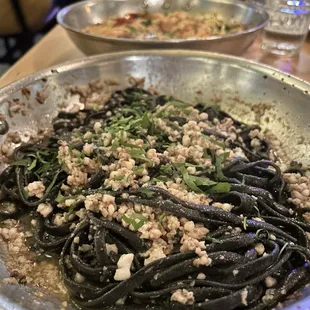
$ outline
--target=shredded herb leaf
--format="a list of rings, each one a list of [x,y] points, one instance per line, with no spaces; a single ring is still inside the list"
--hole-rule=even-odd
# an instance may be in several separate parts
[[[244,217],[243,220],[243,226],[244,230],[247,230],[247,217]]]
[[[211,137],[204,134],[202,134],[203,137],[212,143],[219,146],[220,147],[224,149],[225,147],[226,149],[226,147],[225,143],[220,142],[212,138]]]
[[[150,135],[153,135],[154,133],[154,124],[151,118],[149,113],[145,112],[143,115],[143,116],[141,120],[141,124],[142,128],[147,129],[147,133]]]
[[[27,167],[29,165],[30,161],[29,159],[25,159],[17,161],[11,163],[10,165],[13,166],[22,166]]]
[[[183,180],[186,185],[193,191],[197,193],[202,193],[206,192],[211,193],[225,193],[230,191],[230,184],[228,183],[219,183],[210,179],[206,177],[202,177],[191,175],[190,175],[185,167],[185,164],[181,163],[183,164],[176,164],[176,166],[181,172],[183,176]]]
[[[185,168],[181,170],[183,175],[183,180],[186,185],[193,191],[197,193],[203,193],[203,192],[196,184],[193,177],[189,175],[186,169]]]
[[[217,180],[226,180],[226,178],[223,173],[222,169],[222,165],[226,160],[230,154],[231,153],[227,152],[222,154],[217,157],[216,158],[215,166],[216,170],[216,176]]]
[[[170,180],[171,179],[166,176],[159,176],[156,178],[152,178],[152,181],[157,182],[166,182]]]
[[[23,190],[24,196],[27,200],[29,197],[29,195],[28,190],[24,189]]]
[[[208,236],[205,237],[206,241],[207,241],[218,244],[222,244],[223,242],[222,241],[212,237]]]
[[[260,218],[260,211],[257,206],[254,206],[254,208],[257,212],[257,213]]]
[[[137,29],[133,26],[131,25],[127,25],[127,27],[133,34],[137,34],[138,33]]]
[[[179,101],[175,100],[174,100],[167,102],[165,105],[165,107],[174,106],[178,108],[179,109],[184,109],[188,108],[192,106],[192,104]]]
[[[59,175],[62,171],[58,171],[54,176],[51,182],[47,188],[46,190],[46,194],[50,192],[55,184],[57,179]]]
[[[31,171],[32,170],[36,167],[37,163],[37,159],[34,159],[31,164],[27,169],[27,170]]]
[[[147,188],[143,187],[142,186],[139,190],[140,192],[148,198],[150,198],[154,197],[155,193],[155,192]]]
[[[134,149],[136,150],[128,150],[129,155],[133,158],[137,160],[143,161],[149,163],[151,165],[153,165],[153,162],[149,159],[146,157],[146,153],[145,150],[141,149],[136,149],[138,150]]]
[[[207,190],[207,193],[211,194],[226,193],[230,191],[231,187],[232,186],[228,183],[222,182],[217,183],[215,186],[213,186]]]
[[[147,19],[143,21],[140,23],[147,27],[152,25],[152,20],[151,19]]]
[[[65,202],[66,198],[66,197],[62,195],[60,191],[59,190],[57,197],[56,196],[55,201],[61,204]]]
[[[137,231],[149,220],[141,214],[135,213],[133,213],[130,217],[130,218],[125,215],[124,215],[120,218],[125,221],[128,224],[133,226],[135,232],[136,231]]]
[[[165,215],[163,214],[158,217],[158,221],[161,222],[165,219]]]

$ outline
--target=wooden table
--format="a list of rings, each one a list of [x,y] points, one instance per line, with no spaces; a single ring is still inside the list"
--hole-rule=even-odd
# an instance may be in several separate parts
[[[75,47],[65,32],[60,26],[56,26],[36,45],[4,74],[0,80],[0,88],[16,80],[39,70],[44,69],[63,62],[77,59],[82,57],[85,55]],[[281,57],[270,54],[263,53],[260,48],[260,39],[257,39],[254,43],[242,56],[242,57],[266,64],[270,65],[284,71],[295,75],[310,82],[310,40],[306,41],[299,56],[291,57]]]

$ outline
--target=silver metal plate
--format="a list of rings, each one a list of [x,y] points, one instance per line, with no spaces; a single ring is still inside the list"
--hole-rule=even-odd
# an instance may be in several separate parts
[[[107,52],[116,52],[128,50],[149,49],[179,49],[183,48],[209,51],[239,55],[243,52],[253,43],[259,32],[264,26],[268,20],[268,15],[263,8],[259,8],[243,2],[235,0],[177,0],[173,1],[167,0],[106,0],[102,1],[94,0],[89,1],[83,1],[65,8],[57,14],[58,23],[66,29],[70,37],[77,46],[80,49],[88,55],[97,54]],[[174,39],[162,41],[128,39],[104,37],[85,33],[82,29],[91,24],[97,24],[112,16],[135,12],[141,13],[146,10],[150,12],[159,12],[185,10],[195,13],[217,12],[227,20],[239,22],[247,26],[247,30],[219,37],[211,37],[204,39]]]
[[[149,50],[94,56],[39,72],[14,83],[0,90],[0,112],[6,116],[11,131],[17,131],[24,135],[26,131],[35,132],[38,127],[46,126],[57,113],[59,103],[76,101],[68,95],[67,90],[69,85],[86,84],[93,78],[105,78],[119,81],[121,88],[128,86],[128,75],[140,78],[145,78],[145,87],[154,86],[159,92],[172,95],[180,99],[191,101],[198,99],[207,103],[218,103],[226,110],[244,121],[261,124],[264,128],[270,130],[279,137],[290,156],[306,165],[310,165],[310,111],[309,107],[310,97],[310,84],[269,67],[261,65],[241,59],[224,55],[201,52],[179,50],[167,51]],[[60,302],[53,296],[45,296],[41,299],[34,294],[35,289],[23,286],[5,285],[1,283],[0,288],[0,308],[7,310],[19,309],[44,310],[60,309]],[[29,107],[31,115],[15,115],[8,117],[8,103],[17,97]],[[305,289],[304,297],[286,308],[287,310],[308,309],[310,292]],[[48,96],[44,104],[39,104],[36,99],[36,93],[42,90]],[[0,265],[0,280],[8,275],[3,261]],[[26,98],[20,90],[26,86],[30,91],[30,99]],[[5,252],[4,247],[0,245],[0,255]],[[253,113],[252,106],[261,113]],[[5,136],[0,136],[0,143],[4,141]]]

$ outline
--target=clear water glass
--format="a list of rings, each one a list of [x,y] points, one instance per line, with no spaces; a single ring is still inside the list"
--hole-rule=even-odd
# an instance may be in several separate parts
[[[270,18],[264,29],[263,34],[262,49],[275,54],[284,55],[295,55],[299,53],[301,47],[304,42],[308,32],[310,21],[310,2],[308,1],[269,0],[253,0],[254,3],[259,6],[263,6],[269,14]]]

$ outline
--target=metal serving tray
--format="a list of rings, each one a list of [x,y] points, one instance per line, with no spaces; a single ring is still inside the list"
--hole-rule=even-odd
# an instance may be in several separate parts
[[[68,96],[67,88],[71,85],[80,84],[86,84],[93,78],[106,78],[116,80],[120,83],[120,89],[128,85],[128,75],[140,78],[145,78],[145,87],[153,86],[162,93],[173,95],[181,99],[192,101],[197,99],[209,103],[218,103],[226,110],[244,121],[260,123],[264,128],[271,130],[278,136],[293,159],[299,160],[306,165],[310,165],[310,94],[310,84],[269,67],[237,58],[224,55],[193,51],[169,50],[164,51],[150,50],[118,53],[96,56],[65,64],[39,72],[14,83],[0,90],[0,113],[6,117],[11,131],[18,131],[26,141],[25,132],[36,132],[38,127],[46,126],[57,113],[58,105],[64,102],[76,102],[78,98]],[[0,283],[0,309],[9,310],[57,310],[61,309],[61,302],[56,297],[46,294],[41,298],[34,294],[37,289],[19,285],[7,285]],[[14,99],[19,99],[28,106],[30,114],[8,116],[8,104]],[[302,298],[286,306],[286,310],[303,310],[310,309],[310,289],[305,289]],[[9,275],[5,267],[5,246],[0,246],[0,280]],[[43,103],[39,103],[36,97],[38,92],[44,92],[46,99]],[[26,86],[30,92],[29,99],[20,91]],[[1,144],[6,136],[0,136]],[[250,109],[254,106],[256,114]]]
[[[268,15],[263,9],[240,1],[234,0],[155,0],[88,0],[71,5],[65,8],[60,11],[57,18],[60,25],[65,29],[72,40],[78,48],[88,55],[97,54],[107,52],[116,52],[129,50],[148,49],[188,49],[201,50],[238,55],[242,54],[254,41],[268,20]],[[187,10],[193,13],[217,12],[223,16],[226,20],[234,20],[247,26],[246,30],[239,32],[217,37],[211,37],[204,39],[181,39],[159,40],[143,40],[105,37],[86,33],[82,30],[89,25],[101,22],[111,16],[120,15],[131,12],[142,13],[146,8],[150,12],[170,12],[182,10]]]

